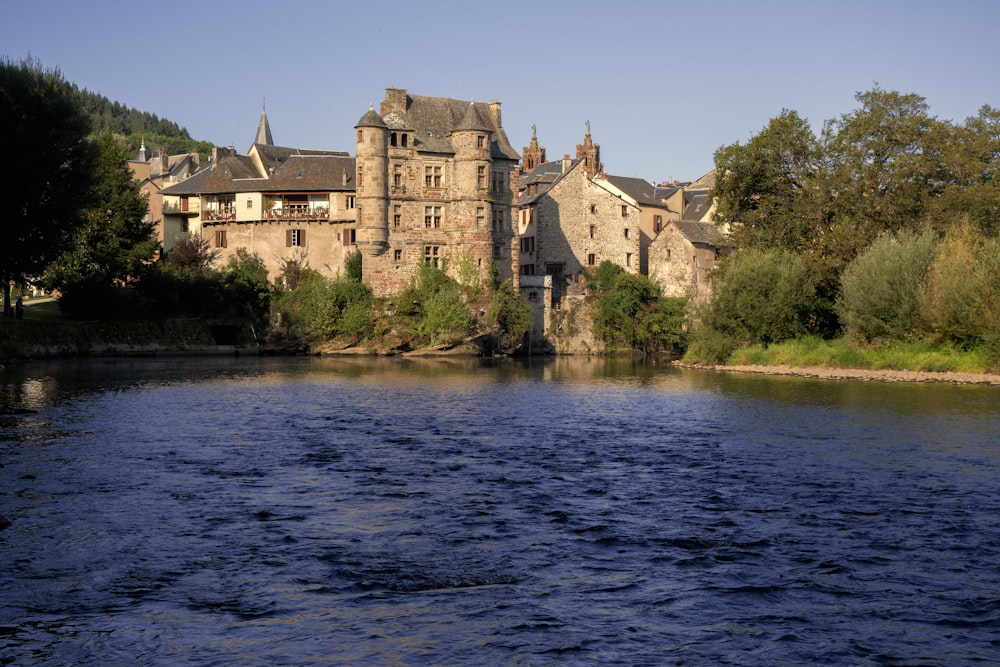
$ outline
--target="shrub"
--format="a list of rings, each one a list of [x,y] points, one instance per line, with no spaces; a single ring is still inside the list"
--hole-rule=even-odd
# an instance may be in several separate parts
[[[771,251],[748,249],[735,255],[727,262],[714,280],[711,302],[701,315],[701,326],[710,328],[738,344],[743,343],[766,345],[807,334],[815,298],[815,288],[805,264],[799,256],[785,251]],[[715,341],[711,347],[721,353],[726,346],[719,347],[722,338],[701,331],[701,341]]]
[[[867,341],[883,338],[906,339],[920,331],[919,296],[921,285],[933,258],[937,240],[933,232],[929,230],[920,233],[904,231],[895,236],[882,235],[848,264],[841,278],[841,292],[837,304],[837,310],[847,331]]]
[[[523,343],[524,337],[531,327],[531,313],[529,308],[514,290],[512,282],[508,280],[502,283],[495,291],[488,307],[485,318],[486,325],[492,329],[494,349],[507,353],[516,351]]]

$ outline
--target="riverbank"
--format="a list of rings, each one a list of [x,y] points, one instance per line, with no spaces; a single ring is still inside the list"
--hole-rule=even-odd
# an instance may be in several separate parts
[[[1000,374],[895,370],[878,370],[822,367],[818,366],[758,365],[717,365],[683,364],[675,361],[676,366],[703,370],[803,377],[831,380],[853,380],[887,382],[913,382],[982,385],[1000,386]]]

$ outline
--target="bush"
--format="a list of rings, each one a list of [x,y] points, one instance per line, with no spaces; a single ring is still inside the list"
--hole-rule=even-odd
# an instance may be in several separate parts
[[[909,338],[920,331],[919,296],[921,284],[934,256],[936,237],[931,230],[920,233],[904,231],[895,236],[882,235],[848,264],[841,278],[841,292],[837,304],[837,310],[848,332],[866,341],[887,338],[902,340]]]
[[[531,312],[528,306],[515,291],[511,280],[506,280],[496,290],[487,309],[485,320],[487,325],[493,332],[493,339],[494,349],[501,352],[508,353],[517,351],[523,343],[525,335],[531,327]]]
[[[342,335],[348,335],[361,339],[370,334],[372,327],[372,294],[367,286],[345,279],[330,280],[308,267],[297,271],[297,288],[281,293],[275,298],[274,309],[280,315],[294,337],[307,344],[316,343]]]
[[[593,334],[605,343],[609,350],[637,350],[647,354],[663,351],[675,351],[683,348],[685,335],[683,331],[685,299],[667,298],[661,297],[659,287],[645,276],[632,274],[609,262],[603,262],[590,280],[591,287],[597,290],[597,302],[593,322]]]
[[[757,344],[766,345],[806,334],[809,329],[808,324],[812,319],[815,297],[815,288],[805,264],[799,256],[785,251],[769,251],[750,249],[734,255],[723,267],[713,282],[712,300],[701,316],[701,326],[709,328],[738,344]],[[711,347],[723,351],[719,344],[724,338],[703,331],[699,334],[702,342],[714,341]]]

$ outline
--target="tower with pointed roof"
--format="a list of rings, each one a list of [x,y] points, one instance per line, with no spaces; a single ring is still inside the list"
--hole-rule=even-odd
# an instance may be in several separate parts
[[[357,245],[365,257],[362,264],[365,282],[371,282],[374,263],[366,260],[382,254],[388,245],[388,145],[389,129],[382,117],[371,108],[359,120],[356,126],[356,167]]]
[[[256,144],[269,145],[274,145],[270,129],[266,112],[266,105],[262,106],[262,110],[254,143]]]

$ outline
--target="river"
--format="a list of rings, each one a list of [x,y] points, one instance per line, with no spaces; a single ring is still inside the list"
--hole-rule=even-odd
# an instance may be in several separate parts
[[[0,665],[1000,665],[1000,388],[823,380],[707,372],[626,360],[560,359],[528,362],[461,359],[155,358],[36,362],[0,369],[0,515],[10,524],[0,532]]]

